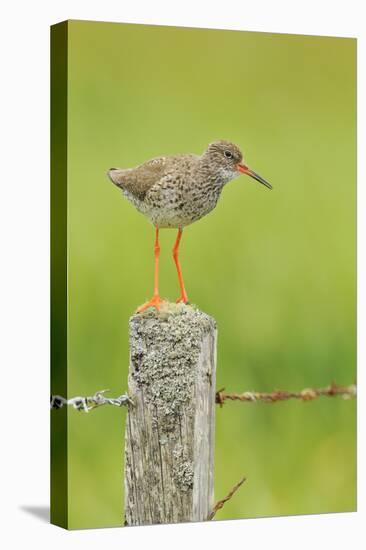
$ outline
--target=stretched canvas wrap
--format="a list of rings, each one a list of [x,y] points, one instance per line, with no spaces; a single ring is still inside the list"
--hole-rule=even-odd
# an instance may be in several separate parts
[[[354,511],[356,507],[356,39],[67,20],[51,27],[51,244],[52,275],[51,294],[51,523],[71,529]]]

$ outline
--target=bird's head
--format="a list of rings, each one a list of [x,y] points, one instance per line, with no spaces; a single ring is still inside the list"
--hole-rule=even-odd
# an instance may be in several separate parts
[[[272,189],[271,184],[265,180],[259,175],[248,167],[243,160],[243,155],[239,147],[228,141],[220,140],[210,143],[204,155],[205,159],[213,169],[221,173],[223,178],[229,181],[235,178],[241,174],[247,174],[267,187],[267,188]]]

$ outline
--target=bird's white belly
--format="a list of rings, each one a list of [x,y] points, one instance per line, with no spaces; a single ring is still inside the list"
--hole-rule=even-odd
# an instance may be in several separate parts
[[[131,201],[137,209],[143,214],[156,226],[162,228],[177,228],[187,226],[210,212],[216,205],[219,194],[194,194],[182,197],[166,189],[163,193],[159,193],[159,197],[152,196],[143,201],[138,199],[130,193],[126,191],[124,193],[127,199]]]

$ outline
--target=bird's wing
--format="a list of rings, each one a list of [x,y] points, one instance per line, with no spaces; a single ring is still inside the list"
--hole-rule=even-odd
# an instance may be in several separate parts
[[[111,176],[113,183],[125,191],[127,191],[142,201],[146,194],[152,186],[160,180],[167,172],[167,161],[166,157],[158,157],[148,161],[143,164],[131,169],[114,170]]]
[[[110,177],[115,185],[130,193],[140,200],[144,199],[147,192],[164,177],[177,169],[181,163],[187,162],[187,156],[171,156],[165,157],[161,156],[150,160],[132,169],[128,169],[114,170]]]

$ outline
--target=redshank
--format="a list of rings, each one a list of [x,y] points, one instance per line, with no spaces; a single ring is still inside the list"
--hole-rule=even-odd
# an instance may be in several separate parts
[[[134,168],[127,169],[111,168],[108,172],[108,176],[115,185],[120,188],[127,199],[155,225],[155,258],[154,291],[153,298],[137,310],[141,312],[152,306],[158,309],[163,301],[159,294],[159,228],[177,228],[178,232],[173,251],[173,256],[177,270],[181,294],[177,302],[188,302],[187,295],[178,256],[182,233],[184,227],[200,219],[214,209],[225,184],[242,174],[247,174],[267,187],[273,189],[269,183],[245,164],[240,150],[235,144],[221,139],[210,144],[202,155],[185,154],[173,156],[165,156],[154,158]]]

